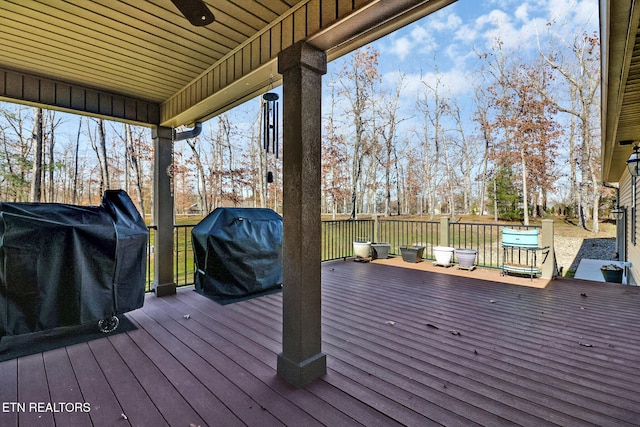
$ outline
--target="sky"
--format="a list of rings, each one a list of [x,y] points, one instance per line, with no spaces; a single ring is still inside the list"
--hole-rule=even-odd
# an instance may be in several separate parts
[[[538,48],[537,38],[545,39],[549,30],[556,32],[556,36],[571,41],[576,33],[599,31],[598,0],[460,0],[371,44],[380,54],[378,71],[382,76],[382,84],[385,89],[394,90],[399,76],[404,74],[404,84],[401,100],[402,108],[407,117],[415,113],[417,93],[424,90],[424,82],[434,87],[436,76],[445,95],[456,99],[458,103],[471,105],[474,79],[479,78],[477,53],[489,50],[498,36],[503,41],[505,51],[514,51],[523,56],[534,55]],[[230,113],[231,118],[240,128],[254,121],[257,102],[253,99]],[[63,140],[75,141],[77,130],[77,116],[64,119],[68,133],[59,137]],[[328,73],[323,82],[329,82],[341,69],[345,56],[328,64]],[[325,112],[330,93],[325,84]],[[473,125],[470,106],[467,112],[468,125]],[[407,129],[412,124],[408,121],[402,125]],[[554,22],[554,26],[548,26],[547,22]],[[281,87],[275,90],[281,93]],[[210,123],[216,123],[215,117]]]
[[[403,75],[403,88],[400,100],[400,115],[410,118],[401,123],[396,143],[408,142],[420,127],[416,106],[417,95],[424,93],[425,84],[434,88],[438,79],[440,94],[454,100],[461,110],[466,135],[477,134],[477,124],[473,119],[476,107],[474,100],[474,81],[483,77],[479,72],[481,64],[477,54],[490,51],[498,38],[503,42],[503,52],[526,59],[538,57],[539,47],[551,38],[557,43],[569,45],[584,32],[599,34],[599,0],[459,0],[458,1],[371,44],[379,53],[378,70],[382,77],[382,88],[394,93],[400,75]],[[329,64],[325,82],[337,74],[348,57],[344,56]],[[325,87],[324,98],[324,112],[328,111],[329,90]],[[559,192],[552,197],[563,198],[564,185],[559,182],[557,188]],[[560,154],[560,160],[568,155],[568,149]],[[558,164],[567,164],[561,160]]]
[[[459,0],[455,3],[371,44],[381,53],[379,70],[383,76],[383,82],[396,82],[398,73],[406,74],[406,93],[411,93],[423,85],[419,81],[433,81],[436,75],[435,64],[442,83],[450,95],[469,94],[477,67],[477,52],[487,52],[498,37],[503,41],[505,52],[516,51],[525,57],[536,53],[538,48],[537,38],[544,39],[549,28],[565,40],[574,38],[571,34],[583,28],[591,32],[599,30],[598,0]],[[550,22],[556,23],[552,28],[546,25]]]

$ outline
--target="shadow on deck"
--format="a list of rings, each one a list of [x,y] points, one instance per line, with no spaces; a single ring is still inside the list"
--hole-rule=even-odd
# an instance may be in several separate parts
[[[328,356],[328,374],[304,389],[294,389],[275,376],[276,356],[281,350],[281,293],[221,307],[189,289],[182,289],[174,296],[159,298],[148,295],[144,307],[128,315],[139,329],[105,338],[0,363],[0,426],[106,426],[305,425],[465,425],[637,425],[640,421],[640,377],[637,368],[640,364],[640,288],[567,279],[550,280],[544,287],[520,286],[480,278],[474,273],[459,275],[370,263],[342,261],[323,264],[323,350]],[[47,405],[63,402],[86,404],[85,411],[48,410]]]

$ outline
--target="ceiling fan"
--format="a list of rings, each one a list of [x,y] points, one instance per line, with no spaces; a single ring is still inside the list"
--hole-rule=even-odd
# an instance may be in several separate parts
[[[203,0],[171,0],[172,2],[192,25],[197,26],[204,26],[212,23],[215,19],[213,14],[206,5]]]

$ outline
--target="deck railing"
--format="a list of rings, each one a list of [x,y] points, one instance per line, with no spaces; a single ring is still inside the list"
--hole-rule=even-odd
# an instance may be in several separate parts
[[[506,225],[456,222],[447,223],[447,233],[442,232],[443,223],[439,221],[385,219],[333,220],[322,221],[322,261],[341,259],[353,256],[353,241],[385,242],[391,244],[390,255],[400,255],[400,245],[418,245],[426,247],[425,256],[426,260],[434,260],[433,246],[446,246],[477,250],[476,265],[485,268],[500,268],[502,263],[501,230]],[[195,224],[174,225],[174,281],[179,286],[193,285],[195,269],[191,238],[191,231]],[[149,249],[147,263],[147,291],[152,291],[154,261],[153,244],[156,230],[156,226],[150,226]],[[540,228],[540,226],[509,225],[508,227],[519,230]]]

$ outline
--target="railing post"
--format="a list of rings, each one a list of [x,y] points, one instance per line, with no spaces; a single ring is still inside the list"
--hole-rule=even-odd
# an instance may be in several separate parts
[[[439,240],[438,244],[442,246],[449,246],[450,238],[450,218],[446,216],[442,216],[440,220],[440,225]]]
[[[373,238],[372,242],[377,243],[379,243],[379,221],[378,216],[375,212],[373,215],[373,221],[374,219],[373,226]]]
[[[556,263],[555,260],[554,237],[554,221],[551,219],[542,219],[541,242],[541,247],[549,247],[549,253],[544,258],[541,268],[541,278],[551,279],[557,275]]]

